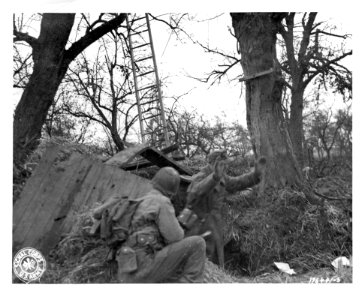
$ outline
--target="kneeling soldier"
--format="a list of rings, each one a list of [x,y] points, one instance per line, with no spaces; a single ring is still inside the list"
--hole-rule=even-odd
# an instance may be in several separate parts
[[[206,247],[204,239],[199,236],[195,236],[184,238],[184,232],[179,223],[175,215],[175,211],[170,199],[177,193],[180,182],[180,178],[178,172],[174,169],[170,167],[166,167],[159,170],[154,177],[152,181],[153,189],[143,197],[135,212],[131,222],[131,233],[123,246],[118,251],[116,255],[118,263],[118,282],[139,283],[180,282],[188,283],[197,282],[202,282],[202,278],[206,256]]]

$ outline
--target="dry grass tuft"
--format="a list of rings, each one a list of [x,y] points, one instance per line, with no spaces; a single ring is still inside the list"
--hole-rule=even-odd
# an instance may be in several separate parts
[[[300,272],[305,272],[321,268],[329,267],[332,260],[339,256],[352,256],[352,236],[350,220],[348,210],[334,202],[321,201],[321,205],[311,204],[304,193],[286,188],[281,190],[275,191],[266,199],[256,199],[253,195],[246,201],[243,195],[234,196],[224,208],[224,214],[228,225],[224,234],[229,242],[226,247],[228,267],[240,274],[252,276],[273,271],[273,262],[281,261],[289,263],[291,267]],[[343,205],[350,205],[350,202]]]

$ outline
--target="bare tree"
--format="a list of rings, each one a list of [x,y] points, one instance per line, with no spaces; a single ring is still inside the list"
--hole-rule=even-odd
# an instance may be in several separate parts
[[[55,98],[53,103],[48,111],[48,114],[44,124],[43,129],[49,137],[60,137],[65,138],[68,140],[72,140],[78,143],[83,143],[87,134],[89,133],[88,127],[90,123],[90,120],[84,119],[74,119],[67,113],[63,104],[65,99],[69,93],[65,87],[61,85]]]
[[[181,111],[181,113],[177,107],[169,114],[168,123],[170,136],[173,141],[179,145],[179,147],[184,153],[186,157],[193,157],[196,155],[205,155],[209,154],[211,150],[223,148],[227,150],[230,156],[240,156],[245,157],[251,150],[251,145],[249,136],[245,128],[242,127],[239,123],[235,122],[231,124],[227,123],[225,117],[224,119],[219,116],[216,116],[214,121],[207,120],[201,115],[194,111]]]
[[[348,125],[345,128],[351,129],[349,125],[351,119],[349,113],[340,110],[334,115],[332,109],[317,111],[314,116],[312,125],[310,131],[310,135],[316,137],[318,140],[318,146],[322,149],[325,154],[328,162],[330,160],[332,151],[343,142],[342,150],[346,142],[343,140],[347,139],[349,141],[347,143],[351,142],[350,137],[351,131],[342,132],[344,125]],[[336,145],[339,140],[340,144]],[[345,133],[345,137],[341,136]]]
[[[316,22],[317,13],[304,13],[299,24],[296,22],[297,17],[297,13],[288,13],[285,18],[285,26],[281,22],[278,29],[283,39],[283,49],[285,49],[285,60],[281,62],[281,67],[286,75],[285,85],[291,90],[291,97],[289,125],[290,134],[295,153],[301,166],[303,166],[303,142],[304,138],[303,125],[303,118],[304,96],[305,90],[309,83],[316,79],[324,82],[328,79],[333,80],[336,87],[343,93],[348,86],[351,78],[351,73],[347,68],[340,64],[340,61],[347,56],[351,55],[353,51],[346,51],[343,49],[334,49],[330,46],[327,46],[325,41],[321,41],[324,34],[336,38],[346,39],[347,35],[339,35],[318,29],[322,26],[322,22]],[[302,30],[300,37],[295,31]]]
[[[282,109],[287,123],[295,153],[301,166],[303,165],[303,147],[304,133],[303,129],[304,107],[306,106],[305,91],[311,83],[316,83],[319,87],[329,84],[337,92],[350,98],[352,86],[351,81],[351,72],[341,63],[345,57],[351,55],[353,51],[345,50],[342,42],[350,36],[336,34],[336,29],[331,27],[328,23],[316,21],[316,13],[306,13],[302,14],[288,13],[278,25],[278,34],[282,35],[277,41],[278,53],[281,53],[275,61],[279,61],[284,81],[282,105]],[[193,78],[212,85],[218,82],[229,73],[231,69],[237,67],[239,60],[238,55],[229,51],[227,52],[196,41],[191,36],[187,35],[194,43],[199,45],[207,53],[215,55],[221,59],[217,66],[203,78]],[[331,43],[330,39],[342,41],[341,43]],[[317,102],[311,103],[314,107]]]
[[[53,102],[54,98],[59,86],[65,75],[69,65],[82,51],[106,34],[118,28],[126,18],[126,14],[101,14],[97,20],[92,24],[88,23],[85,33],[82,37],[70,44],[70,37],[75,18],[75,14],[66,14],[62,13],[52,14],[47,13],[42,15],[39,38],[35,38],[18,27],[15,21],[13,33],[14,39],[14,43],[25,42],[31,46],[32,50],[32,57],[34,64],[32,73],[15,111],[13,128],[14,146],[13,144],[14,163],[21,164],[26,158],[38,145],[42,127],[45,121],[49,108]]]
[[[83,54],[77,61],[77,65],[70,68],[66,80],[72,84],[73,98],[68,101],[65,106],[66,111],[73,116],[85,118],[100,124],[109,131],[111,137],[118,151],[125,149],[125,142],[131,128],[139,118],[136,112],[136,101],[130,97],[133,93],[133,87],[130,80],[131,70],[128,64],[126,54],[127,49],[124,48],[124,42],[116,35],[103,41],[98,50],[96,57],[93,62]],[[92,109],[87,109],[73,104],[78,98],[83,99],[89,103]]]
[[[33,69],[32,49],[30,45],[25,41],[20,40],[13,44],[13,87],[22,89],[26,88]],[[17,16],[13,15],[13,22],[14,30],[17,30],[19,32],[27,32],[28,29],[32,29],[30,26],[31,23],[40,23],[41,15],[37,14],[30,15],[29,17],[25,17],[24,14],[20,14]]]

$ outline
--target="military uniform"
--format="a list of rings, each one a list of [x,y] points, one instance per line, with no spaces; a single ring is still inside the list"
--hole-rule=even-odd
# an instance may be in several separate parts
[[[118,277],[120,282],[147,282],[151,283],[164,282],[202,282],[202,278],[206,256],[205,250],[206,246],[203,238],[198,236],[184,238],[184,232],[177,220],[173,206],[168,196],[167,185],[163,184],[162,180],[153,181],[154,188],[146,195],[142,199],[134,215],[131,223],[132,233],[125,243],[131,250],[135,252],[137,266],[135,270],[128,272],[128,268],[119,267]],[[117,255],[122,261],[122,252]],[[130,260],[125,258],[127,265]]]
[[[212,231],[210,237],[206,239],[208,256],[215,262],[219,263],[223,267],[224,261],[223,245],[224,246],[222,229],[225,225],[221,215],[221,208],[224,200],[228,193],[232,193],[240,191],[259,183],[261,173],[257,171],[235,177],[224,174],[219,178],[215,177],[214,168],[210,165],[213,161],[209,162],[209,164],[193,177],[187,192],[187,202],[186,206],[197,216],[197,220],[193,226],[187,231],[187,236],[198,235],[208,231]],[[217,243],[222,244],[217,252]]]

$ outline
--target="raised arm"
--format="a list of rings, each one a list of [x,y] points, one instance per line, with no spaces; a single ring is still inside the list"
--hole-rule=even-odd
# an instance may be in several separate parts
[[[218,161],[215,165],[213,169],[209,166],[194,177],[193,180],[188,189],[188,197],[194,197],[198,198],[205,195],[218,184],[223,175],[225,166],[224,162]]]
[[[263,157],[256,162],[254,171],[253,171],[249,173],[234,177],[229,176],[225,175],[225,187],[227,191],[227,192],[232,193],[243,190],[249,187],[251,187],[259,183],[263,174],[265,170],[266,164],[266,159]]]

